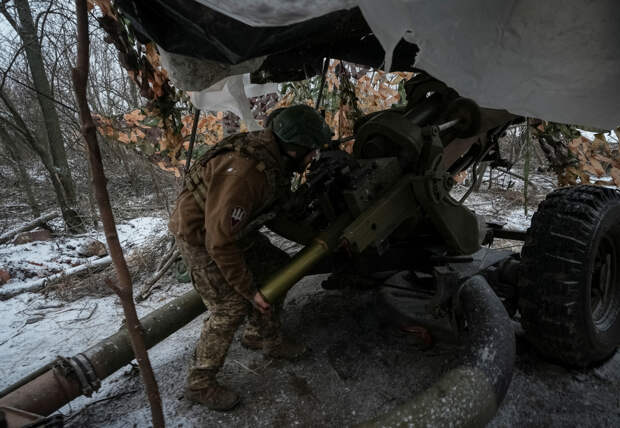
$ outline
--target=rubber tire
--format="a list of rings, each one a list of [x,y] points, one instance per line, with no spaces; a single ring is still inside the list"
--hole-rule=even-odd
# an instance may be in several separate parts
[[[595,260],[602,236],[610,236],[616,246],[616,250],[620,248],[620,194],[617,190],[593,186],[578,186],[556,190],[547,196],[534,215],[522,251],[522,262],[519,283],[519,307],[522,325],[526,332],[527,339],[547,358],[571,366],[584,367],[611,357],[620,342],[620,288],[619,281],[620,251],[615,252],[616,257],[612,298],[604,328],[597,327],[593,320],[591,305],[591,286]]]

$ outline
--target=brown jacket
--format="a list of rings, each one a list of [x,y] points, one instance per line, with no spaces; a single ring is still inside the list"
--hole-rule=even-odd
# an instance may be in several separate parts
[[[269,189],[270,184],[259,166],[259,161],[234,151],[229,151],[217,155],[206,163],[202,169],[202,179],[206,189],[205,207],[203,212],[191,192],[186,189],[178,197],[175,209],[171,216],[169,228],[176,237],[194,246],[204,246],[228,283],[233,289],[251,302],[257,290],[245,260],[243,250],[237,237],[247,224],[256,217],[277,189]],[[282,157],[270,129],[246,134],[240,134],[235,137],[257,142],[275,158],[279,172],[283,171]]]

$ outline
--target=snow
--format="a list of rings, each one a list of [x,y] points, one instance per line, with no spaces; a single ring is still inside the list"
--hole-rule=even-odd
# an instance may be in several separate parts
[[[84,350],[117,331],[123,317],[122,310],[116,296],[88,297],[69,303],[53,298],[43,298],[40,294],[25,293],[4,301],[0,301],[0,383],[0,390],[59,356],[71,356]],[[59,238],[52,241],[38,242],[20,245],[4,245],[0,247],[0,259],[2,266],[25,267],[42,276],[54,270],[65,270],[72,259],[83,264],[86,259],[76,256],[75,248],[87,239],[106,240],[102,232],[93,233],[71,238]],[[142,217],[117,225],[119,239],[125,252],[143,246],[166,232],[166,220],[156,217]],[[161,296],[156,300],[150,299],[138,305],[138,314],[142,316],[186,291],[188,287],[178,287],[173,294]],[[16,278],[0,288],[27,286],[29,280]],[[39,263],[44,266],[30,265],[27,261]]]
[[[0,301],[0,353],[3,357],[0,361],[0,389],[6,387],[60,355],[70,356],[89,347],[114,332],[105,327],[117,325],[122,313],[121,307],[115,303],[116,297],[112,296],[100,298],[86,298],[69,304],[52,298],[43,299],[38,295],[26,293],[6,301]]]
[[[0,245],[0,269],[7,270],[11,275],[11,280],[0,289],[5,290],[26,287],[36,278],[43,278],[53,274],[62,272],[82,264],[94,262],[98,257],[85,258],[78,255],[77,249],[90,240],[95,239],[105,243],[105,237],[103,232],[93,232],[88,234],[71,237],[62,237],[46,241],[38,241],[18,245],[8,244]],[[142,246],[166,232],[167,228],[165,220],[157,217],[142,217],[134,219],[122,224],[117,225],[117,231],[121,245],[125,251]]]

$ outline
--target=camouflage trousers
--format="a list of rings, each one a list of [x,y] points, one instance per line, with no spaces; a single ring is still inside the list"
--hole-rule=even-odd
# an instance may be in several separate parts
[[[199,389],[209,385],[215,380],[215,376],[223,364],[230,345],[237,330],[247,316],[248,320],[244,335],[254,338],[261,338],[266,345],[275,345],[281,340],[279,316],[281,311],[282,303],[272,305],[272,309],[268,315],[262,313],[252,306],[250,302],[237,293],[226,281],[215,262],[204,248],[190,245],[181,239],[177,239],[177,246],[190,272],[193,284],[209,311],[209,317],[205,319],[188,377],[188,386],[193,389]],[[256,284],[262,284],[273,273],[288,262],[290,258],[285,252],[272,245],[267,237],[260,233],[252,234],[252,243],[244,253],[246,262],[253,275]]]

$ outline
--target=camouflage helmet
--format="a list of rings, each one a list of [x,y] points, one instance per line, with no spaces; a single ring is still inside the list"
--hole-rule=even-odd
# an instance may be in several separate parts
[[[321,115],[314,109],[306,105],[296,105],[274,111],[267,120],[267,125],[270,126],[275,135],[285,144],[291,144],[313,150],[320,148],[330,140],[331,136],[331,130]]]

